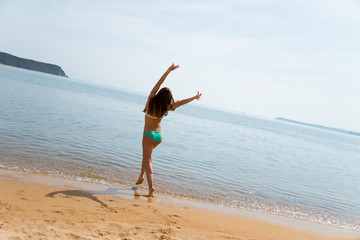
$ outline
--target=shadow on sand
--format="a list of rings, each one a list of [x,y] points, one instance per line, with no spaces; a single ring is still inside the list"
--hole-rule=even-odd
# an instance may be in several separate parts
[[[95,196],[96,195],[110,195],[114,196],[115,195],[119,195],[134,196],[134,199],[138,199],[141,197],[148,197],[148,195],[142,195],[137,192],[137,189],[138,188],[134,187],[129,189],[121,188],[108,188],[105,190],[101,191],[81,190],[67,190],[51,192],[45,196],[53,198],[58,194],[62,194],[66,196],[77,197],[82,197],[87,198],[98,203],[102,206],[107,208],[109,206]],[[129,191],[133,191],[133,194],[129,193]],[[150,197],[148,201],[151,201]]]

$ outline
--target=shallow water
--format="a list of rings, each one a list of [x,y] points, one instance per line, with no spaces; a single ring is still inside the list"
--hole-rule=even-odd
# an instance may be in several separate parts
[[[153,163],[155,184],[158,191],[168,195],[191,199],[196,199],[210,203],[298,218],[348,229],[360,231],[360,188],[357,184],[360,180],[360,137],[291,124],[278,121],[202,107],[197,105],[189,105],[170,113],[162,122],[164,133],[163,143],[153,152]],[[141,161],[141,144],[144,116],[142,110],[146,100],[146,96],[121,90],[97,86],[49,75],[7,67],[0,65],[0,167],[62,176],[83,181],[97,182],[131,187],[138,177]]]

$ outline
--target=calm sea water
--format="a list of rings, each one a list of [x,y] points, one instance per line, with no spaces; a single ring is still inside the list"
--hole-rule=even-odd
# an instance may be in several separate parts
[[[164,133],[163,143],[153,152],[154,181],[158,192],[177,197],[199,200],[210,203],[292,217],[352,230],[360,231],[360,137],[322,130],[239,114],[201,107],[197,105],[188,105],[171,113],[162,122]],[[132,187],[138,176],[142,155],[141,143],[144,117],[142,110],[146,100],[146,96],[121,90],[92,85],[54,76],[12,68],[0,65],[0,167],[6,169],[14,169],[100,183]]]

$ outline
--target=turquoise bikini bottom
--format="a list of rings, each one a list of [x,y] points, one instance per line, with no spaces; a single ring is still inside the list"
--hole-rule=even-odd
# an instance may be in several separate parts
[[[144,132],[143,135],[150,136],[155,142],[156,143],[160,142],[160,141],[162,137],[162,131],[154,131],[150,132]]]

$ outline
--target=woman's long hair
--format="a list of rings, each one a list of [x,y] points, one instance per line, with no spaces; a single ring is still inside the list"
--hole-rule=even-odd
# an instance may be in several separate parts
[[[170,89],[165,87],[164,87],[152,98],[151,98],[149,102],[148,108],[147,110],[145,106],[144,112],[146,112],[151,115],[155,117],[161,118],[165,115],[166,116],[170,107],[174,104],[174,100]]]

